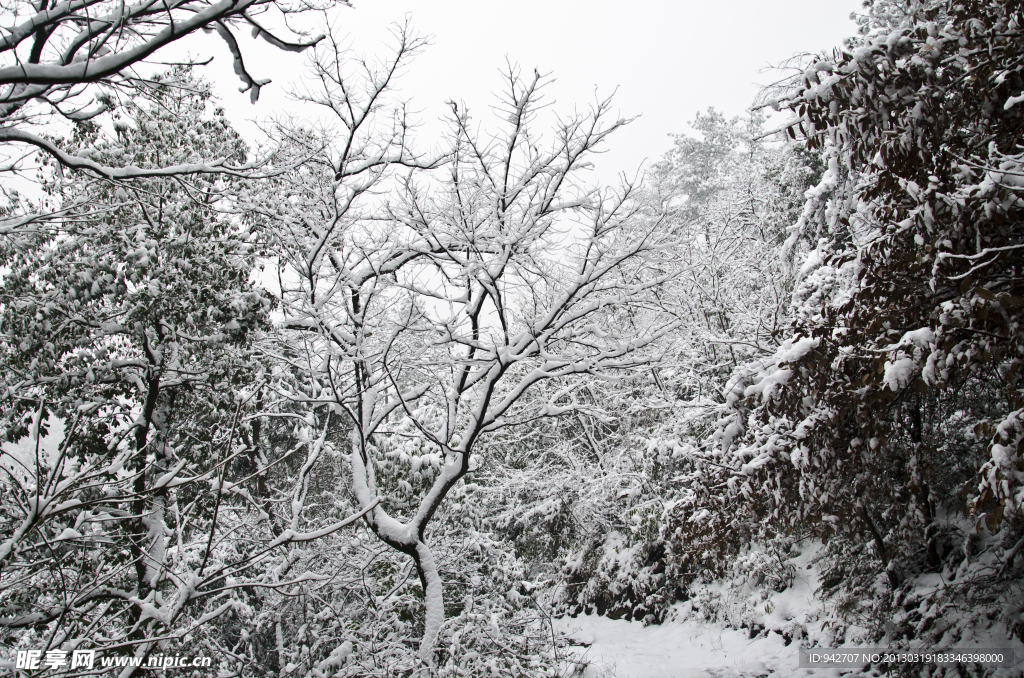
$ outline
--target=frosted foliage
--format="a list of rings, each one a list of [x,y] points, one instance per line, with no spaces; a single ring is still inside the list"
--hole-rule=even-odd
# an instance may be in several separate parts
[[[748,497],[755,517],[834,541],[826,590],[843,612],[857,618],[859,604],[872,599],[878,610],[894,610],[896,624],[913,625],[917,614],[897,612],[900,601],[915,599],[929,572],[960,583],[926,597],[959,605],[988,605],[1010,636],[1021,637],[1017,548],[1021,538],[1024,484],[1019,451],[1021,286],[1019,266],[1021,149],[1016,133],[1021,113],[1014,102],[1022,87],[1016,34],[1021,30],[1018,11],[1001,4],[869,2],[862,35],[832,55],[816,58],[768,103],[795,116],[788,133],[823,155],[828,167],[785,243],[799,265],[794,295],[793,347],[802,342],[811,349],[798,354],[786,351],[739,368],[730,380],[717,426],[715,460],[739,472],[717,476],[738,496]],[[975,633],[977,620],[964,617],[934,633]],[[878,636],[895,632],[880,621],[889,611],[865,623]],[[994,579],[978,579],[984,562],[999,563]]]
[[[268,483],[280,491],[288,486],[287,473],[268,481],[243,418],[253,412],[263,368],[252,342],[267,328],[272,299],[249,281],[255,258],[253,235],[222,212],[227,197],[240,191],[238,180],[206,176],[187,182],[153,178],[120,187],[78,172],[45,174],[48,196],[65,207],[61,223],[7,234],[3,242],[2,323],[6,338],[0,358],[7,401],[3,410],[3,481],[0,605],[3,610],[3,641],[10,646],[67,650],[79,646],[146,656],[161,641],[168,652],[183,651],[187,644],[217,653],[227,641],[223,624],[249,614],[252,602],[242,589],[267,585],[281,561],[274,548],[279,531],[266,500]],[[119,112],[125,127],[116,140],[101,140],[95,126],[83,123],[66,146],[70,153],[86,149],[106,163],[149,165],[213,153],[244,160],[247,150],[220,114],[208,110],[209,90],[184,69],[155,80],[151,94]],[[32,454],[9,455],[13,443]]]

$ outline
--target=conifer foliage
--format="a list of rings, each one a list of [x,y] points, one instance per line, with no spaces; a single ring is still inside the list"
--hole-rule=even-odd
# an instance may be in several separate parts
[[[13,234],[3,241],[4,276],[0,288],[3,453],[0,512],[0,632],[6,644],[34,649],[82,648],[141,657],[177,649],[187,636],[213,652],[231,645],[238,670],[257,659],[257,651],[226,630],[226,622],[259,612],[259,591],[287,582],[288,558],[280,546],[306,539],[298,522],[290,534],[271,497],[291,491],[289,464],[316,445],[275,433],[277,445],[291,444],[289,452],[263,444],[254,418],[266,371],[254,342],[268,328],[273,299],[251,279],[258,257],[253,232],[227,212],[228,202],[242,191],[240,180],[213,174],[185,180],[157,176],[122,185],[78,171],[52,172],[46,185],[51,200],[64,207],[61,219]],[[159,78],[145,97],[122,112],[117,138],[102,138],[97,127],[84,122],[67,144],[72,153],[86,147],[106,164],[151,167],[215,155],[245,160],[248,151],[219,111],[209,109],[209,89],[183,69]],[[301,511],[301,496],[290,511]]]

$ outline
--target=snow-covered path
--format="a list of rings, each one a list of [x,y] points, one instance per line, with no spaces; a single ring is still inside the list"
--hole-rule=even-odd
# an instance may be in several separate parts
[[[831,636],[821,633],[820,615],[822,607],[814,592],[818,585],[818,570],[812,563],[818,546],[812,544],[791,561],[796,570],[792,585],[782,592],[772,592],[764,613],[757,620],[765,631],[752,640],[747,631],[708,622],[691,613],[691,602],[677,604],[664,624],[645,627],[642,623],[589,615],[557,620],[560,630],[587,647],[584,660],[589,662],[585,678],[754,678],[766,676],[829,676],[837,671],[799,669],[798,641],[787,645],[782,634],[795,621],[821,645],[831,645]]]
[[[869,646],[866,629],[847,625],[844,638],[835,639],[834,623],[817,593],[820,577],[817,554],[821,546],[817,543],[805,543],[798,554],[787,561],[793,568],[793,581],[782,591],[758,592],[748,586],[730,588],[720,581],[708,586],[704,593],[720,593],[722,598],[706,595],[701,605],[716,604],[736,619],[744,618],[760,631],[752,640],[747,631],[708,621],[693,611],[695,599],[675,605],[662,625],[645,626],[641,623],[590,615],[555,620],[556,628],[577,642],[580,655],[578,659],[586,663],[585,678],[776,678],[795,676],[802,678],[854,678],[871,674],[871,669],[799,668],[799,647],[803,644],[816,648]],[[1014,666],[996,669],[992,678],[1024,678],[1024,643],[1007,637],[1001,624],[971,629],[971,636],[953,639],[943,647],[1013,648]],[[919,592],[928,593],[926,586],[933,578],[938,586],[943,583],[938,574],[919,577]],[[784,636],[799,639],[787,645]]]
[[[757,678],[798,676],[802,678],[857,678],[875,674],[855,669],[799,669],[798,641],[787,646],[781,634],[772,631],[751,640],[747,633],[698,620],[668,621],[663,624],[644,627],[642,623],[582,615],[578,617],[555,620],[556,629],[565,633],[580,644],[581,660],[587,663],[584,678]],[[1024,662],[1019,642],[991,639],[975,647],[1013,647],[1016,662],[1012,667],[997,669],[992,678],[1021,678]]]
[[[644,627],[642,623],[582,615],[574,619],[570,618],[558,620],[559,628],[581,643],[588,644],[584,660],[591,662],[585,674],[586,678],[749,678],[771,675],[792,675],[798,672],[797,643],[786,646],[782,636],[773,633],[750,640],[746,632],[721,628],[696,621],[668,622],[662,625]]]

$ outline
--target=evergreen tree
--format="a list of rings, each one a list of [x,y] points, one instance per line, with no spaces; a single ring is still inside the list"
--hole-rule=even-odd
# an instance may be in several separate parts
[[[797,114],[789,132],[823,154],[829,168],[789,238],[818,242],[800,267],[794,297],[796,319],[790,336],[772,360],[738,370],[730,384],[717,435],[719,460],[740,473],[732,479],[735,491],[750,498],[758,515],[776,522],[780,530],[794,530],[832,539],[834,552],[825,584],[854,610],[875,590],[880,575],[895,600],[917,572],[941,572],[979,606],[993,604],[1014,634],[1024,633],[1019,604],[1005,604],[1020,569],[1024,483],[1021,362],[1024,357],[1021,188],[1020,100],[1024,79],[1020,57],[1022,8],[1018,2],[874,3],[864,23],[865,35],[833,55],[813,61],[776,105]],[[980,561],[996,562],[995,576],[986,575]]]

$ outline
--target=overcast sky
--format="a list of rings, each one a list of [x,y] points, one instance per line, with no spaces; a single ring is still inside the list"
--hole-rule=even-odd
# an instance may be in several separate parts
[[[331,20],[356,54],[386,54],[390,24],[409,18],[417,32],[431,36],[431,45],[411,66],[399,84],[425,123],[424,134],[436,133],[447,99],[466,103],[478,119],[485,118],[501,84],[499,71],[509,59],[529,74],[535,67],[557,79],[546,91],[558,110],[569,111],[594,101],[595,91],[604,97],[614,92],[616,109],[624,116],[642,116],[610,141],[609,152],[600,159],[600,176],[636,171],[646,159],[655,160],[671,146],[670,132],[683,132],[696,113],[713,106],[729,115],[741,114],[750,105],[760,86],[778,78],[777,73],[761,71],[798,53],[827,51],[856,31],[849,14],[860,7],[860,0],[635,0],[628,3],[605,0],[517,0],[513,2],[483,2],[479,0],[354,0],[351,8],[338,7]],[[284,94],[305,73],[304,56],[283,53],[262,42],[240,41],[253,76],[273,78],[256,105],[249,105],[248,96],[238,94],[228,55],[213,35],[201,35],[187,44],[192,55],[215,59],[203,72],[213,81],[230,116],[248,137],[254,133],[244,120],[263,118],[286,105]]]

